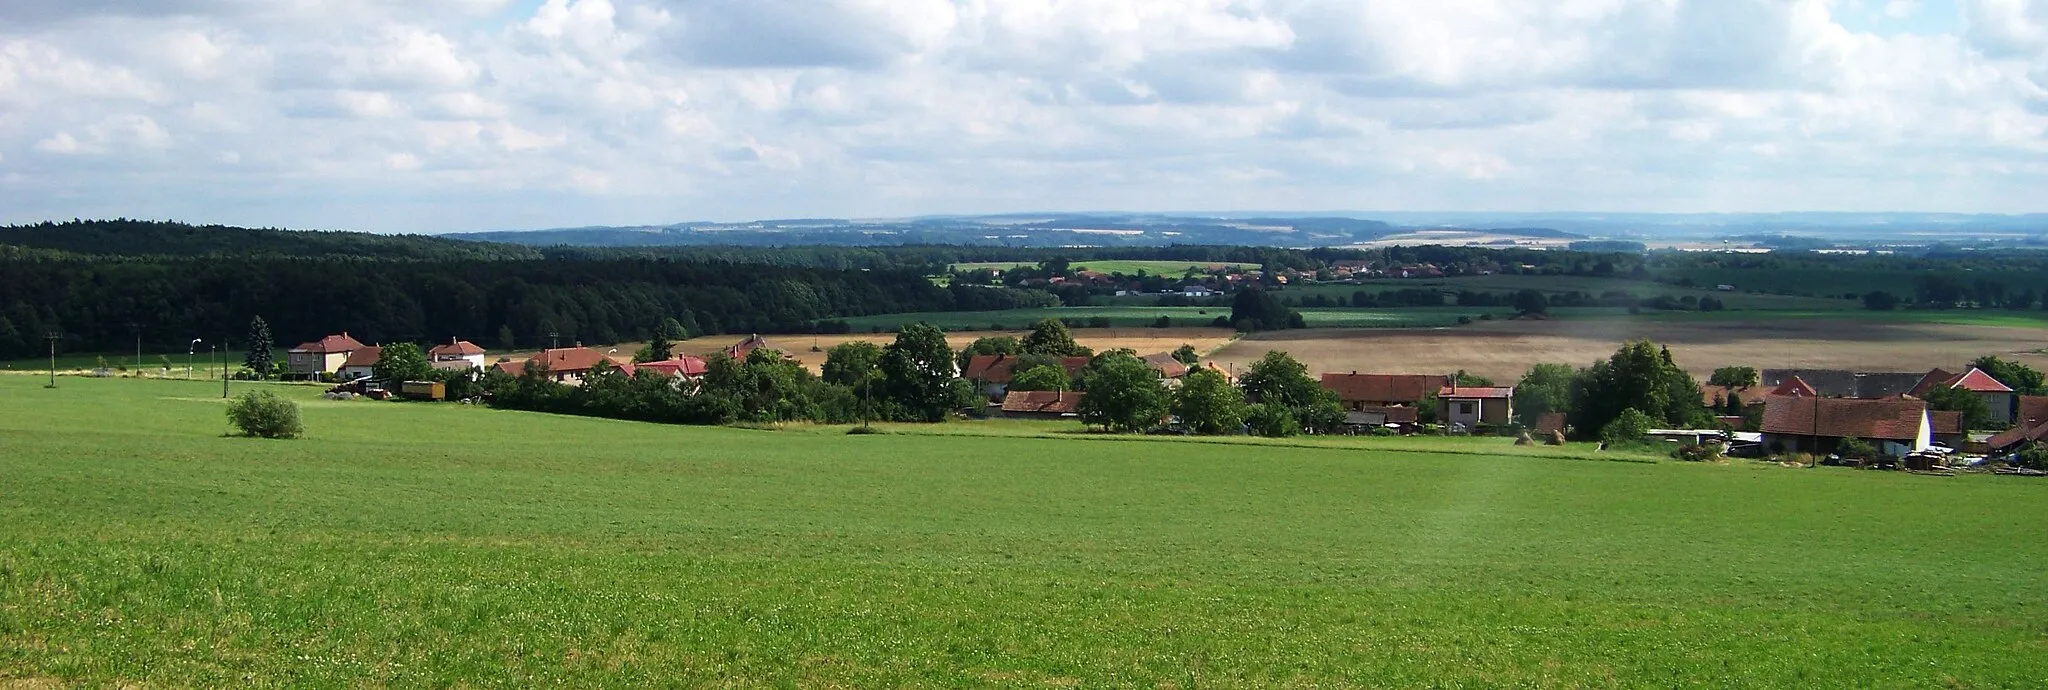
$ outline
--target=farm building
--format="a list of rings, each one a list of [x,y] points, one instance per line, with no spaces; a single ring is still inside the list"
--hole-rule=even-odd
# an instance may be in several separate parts
[[[1015,369],[1020,360],[1027,356],[1009,355],[976,355],[971,357],[961,373],[961,377],[977,384],[978,388],[992,400],[1001,399],[1007,392],[1007,387],[1017,373]],[[1077,377],[1090,361],[1089,357],[1060,357],[1058,362],[1070,380]]]
[[[485,368],[485,349],[470,342],[451,338],[449,343],[435,346],[427,352],[431,364],[437,369],[448,370],[481,369]]]
[[[352,353],[366,346],[352,338],[347,332],[336,335],[330,335],[316,341],[307,342],[288,350],[287,369],[292,375],[310,378],[337,372]]]
[[[1914,396],[1924,398],[1927,393],[1940,388],[1958,389],[1970,391],[1982,399],[1990,413],[1990,422],[2001,427],[2013,424],[2016,400],[2015,391],[1980,369],[1972,368],[1969,372],[1960,375],[1938,376],[1946,373],[1939,370],[1930,373],[1911,391]]]
[[[1185,377],[1191,370],[1186,364],[1175,359],[1171,354],[1162,353],[1143,357],[1142,359],[1168,381],[1177,381]]]
[[[371,377],[374,373],[374,368],[381,360],[381,346],[363,346],[350,354],[336,373],[336,378],[345,381]]]
[[[1763,387],[1776,389],[1797,379],[1820,397],[1879,399],[1910,393],[1927,377],[1928,373],[1894,372],[1859,372],[1844,370],[1806,369],[1765,369],[1761,375]]]
[[[753,351],[763,349],[785,353],[787,352],[772,345],[758,334],[754,334],[739,342],[724,349],[723,354],[729,358],[736,360],[745,360]]]
[[[706,360],[692,356],[681,356],[667,360],[641,363],[637,364],[637,369],[653,371],[675,378],[693,380],[703,376],[707,370],[708,364]]]
[[[1337,394],[1351,425],[1376,425],[1414,423],[1417,417],[1417,408],[1427,396],[1449,386],[1448,377],[1431,375],[1353,374],[1323,374],[1321,385]]]
[[[1454,385],[1440,388],[1438,392],[1438,419],[1446,423],[1474,427],[1481,425],[1496,426],[1506,426],[1512,422],[1512,401],[1514,389],[1510,387],[1460,387]]]
[[[1880,452],[1895,456],[1926,450],[1933,445],[1933,427],[1926,403],[1916,400],[1870,400],[1802,397],[1772,397],[1767,400],[1763,429],[1765,446],[1775,452],[1831,453],[1845,439],[1863,439],[1877,446]]]
[[[571,385],[580,385],[584,377],[601,362],[608,362],[630,373],[631,369],[612,360],[604,353],[587,347],[549,349],[524,361],[511,361],[497,363],[498,369],[519,376],[529,362],[544,366],[554,381]]]
[[[1085,393],[1066,391],[1019,391],[1007,393],[1001,405],[1003,417],[1026,419],[1050,419],[1073,418],[1078,416],[1078,406],[1085,397]]]

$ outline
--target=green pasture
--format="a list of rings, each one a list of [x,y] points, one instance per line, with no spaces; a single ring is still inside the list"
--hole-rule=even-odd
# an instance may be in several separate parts
[[[170,378],[186,378],[189,360],[193,379],[217,378],[217,373],[223,368],[230,372],[241,369],[245,352],[238,349],[227,354],[224,368],[221,353],[201,351],[189,357],[186,353],[145,353],[141,360],[142,366],[138,367],[135,351],[102,353],[82,352],[68,352],[60,349],[54,362],[60,374],[89,372],[97,368],[103,359],[114,376],[163,377],[163,360],[167,357],[171,364]],[[16,360],[0,361],[0,373],[36,372],[47,371],[51,364],[51,359],[45,356]],[[274,352],[273,361],[281,368],[287,361],[287,352],[281,349]]]
[[[30,376],[0,376],[0,685],[48,686],[1393,687],[2035,687],[2048,675],[2047,482],[1986,476],[1944,478],[1745,463],[1614,462],[1585,448],[1513,450],[1505,440],[1353,439],[1260,443],[1089,437],[1062,423],[959,423],[864,437],[816,426],[782,431],[668,427],[437,404],[321,401],[309,387],[275,387],[302,402],[309,436],[286,442],[228,437],[217,392],[203,382],[65,379],[52,391]]]
[[[1178,278],[1191,269],[1206,273],[1215,267],[1254,269],[1260,268],[1260,264],[1236,262],[1198,262],[1151,260],[1101,260],[1097,261],[1072,261],[1071,270],[1087,270],[1110,274],[1136,275],[1141,271],[1150,274]],[[954,271],[999,270],[1005,271],[1017,268],[1036,268],[1038,264],[1029,262],[980,262],[953,264],[950,268]]]
[[[1230,316],[1230,307],[1089,306],[965,312],[926,312],[860,317],[845,319],[857,333],[875,329],[886,331],[911,323],[927,322],[947,330],[989,330],[997,326],[1007,329],[1023,329],[1042,319],[1080,319],[1107,318],[1113,328],[1152,327],[1160,316],[1167,316],[1174,327],[1210,326],[1218,316]],[[1306,324],[1313,328],[1390,328],[1455,326],[1459,317],[1475,317],[1490,312],[1498,317],[1512,314],[1512,308],[1411,308],[1379,310],[1343,309],[1300,309]]]

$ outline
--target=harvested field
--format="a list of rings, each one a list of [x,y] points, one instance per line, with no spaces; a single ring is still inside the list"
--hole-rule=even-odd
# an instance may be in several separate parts
[[[1759,368],[1832,368],[1871,371],[1924,371],[1938,366],[1953,369],[1987,353],[2020,360],[2038,368],[2048,367],[2048,329],[2016,327],[1881,322],[1851,319],[1687,322],[1650,320],[1606,319],[1598,320],[1498,321],[1451,329],[1381,329],[1311,330],[1255,335],[1218,351],[1216,361],[1241,369],[1271,350],[1285,350],[1306,363],[1312,372],[1438,373],[1461,369],[1500,381],[1512,381],[1537,363],[1556,362],[1583,366],[1612,354],[1625,339],[1647,338],[1670,346],[1679,364],[1703,377],[1719,366],[1751,366]]]
[[[1126,347],[1142,354],[1169,352],[1184,344],[1194,345],[1201,352],[1211,352],[1228,344],[1235,333],[1228,329],[1206,328],[1174,328],[1168,329],[1125,328],[1121,329],[1074,329],[1076,342],[1099,351]],[[894,334],[878,334],[766,336],[769,343],[788,352],[814,371],[821,367],[825,358],[824,350],[845,342],[864,341],[884,345],[894,341]],[[697,338],[680,343],[678,352],[701,356],[717,352],[743,339],[746,336],[724,335]],[[1006,336],[1022,338],[1028,331],[977,331],[973,332],[949,332],[947,336],[949,346],[958,351],[980,338]],[[636,344],[617,346],[621,354],[628,355],[642,345]]]

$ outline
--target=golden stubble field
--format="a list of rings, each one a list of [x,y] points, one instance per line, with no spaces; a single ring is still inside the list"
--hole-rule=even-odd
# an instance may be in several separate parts
[[[2012,327],[1866,322],[1851,319],[1787,320],[1762,321],[1672,322],[1607,320],[1497,321],[1444,329],[1343,329],[1297,331],[1254,335],[1225,347],[1213,357],[1220,364],[1239,371],[1271,350],[1283,350],[1304,361],[1312,372],[1445,373],[1461,369],[1502,382],[1514,381],[1536,363],[1565,363],[1582,367],[1612,354],[1626,339],[1647,338],[1670,346],[1679,365],[1703,377],[1719,366],[1847,369],[1865,371],[1924,371],[1938,366],[1953,370],[1982,355],[1993,354],[2048,368],[2048,330]]]
[[[1076,342],[1099,351],[1127,347],[1142,355],[1169,352],[1187,343],[1205,354],[1230,343],[1233,332],[1227,329],[1205,328],[1173,328],[1169,329],[1128,328],[1124,329],[1074,329]],[[765,336],[770,345],[786,351],[815,372],[821,367],[825,358],[824,350],[845,342],[862,341],[885,345],[893,341],[894,334],[878,334]],[[696,338],[679,344],[678,352],[700,356],[718,352],[742,340],[746,336],[724,335]],[[965,348],[979,338],[1003,336],[1024,337],[1028,331],[978,331],[947,333],[948,345],[956,350]],[[642,344],[618,345],[618,356],[628,358]]]

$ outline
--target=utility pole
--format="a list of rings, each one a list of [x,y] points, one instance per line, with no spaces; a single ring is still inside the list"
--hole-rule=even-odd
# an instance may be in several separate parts
[[[49,359],[49,382],[47,388],[56,388],[55,371],[55,349],[57,341],[62,337],[58,332],[52,331],[47,333],[45,337],[48,343]]]
[[[559,334],[555,331],[550,331],[548,335],[550,339],[550,345],[549,349],[559,349],[559,340],[558,342]]]
[[[136,355],[137,359],[136,372],[139,377],[144,366],[142,354],[141,335],[141,328],[140,324],[130,321],[129,325],[135,334],[136,342]]]
[[[222,397],[226,400],[229,396],[229,377],[226,365],[227,349],[228,339],[224,337],[221,341],[221,376],[223,387]]]

